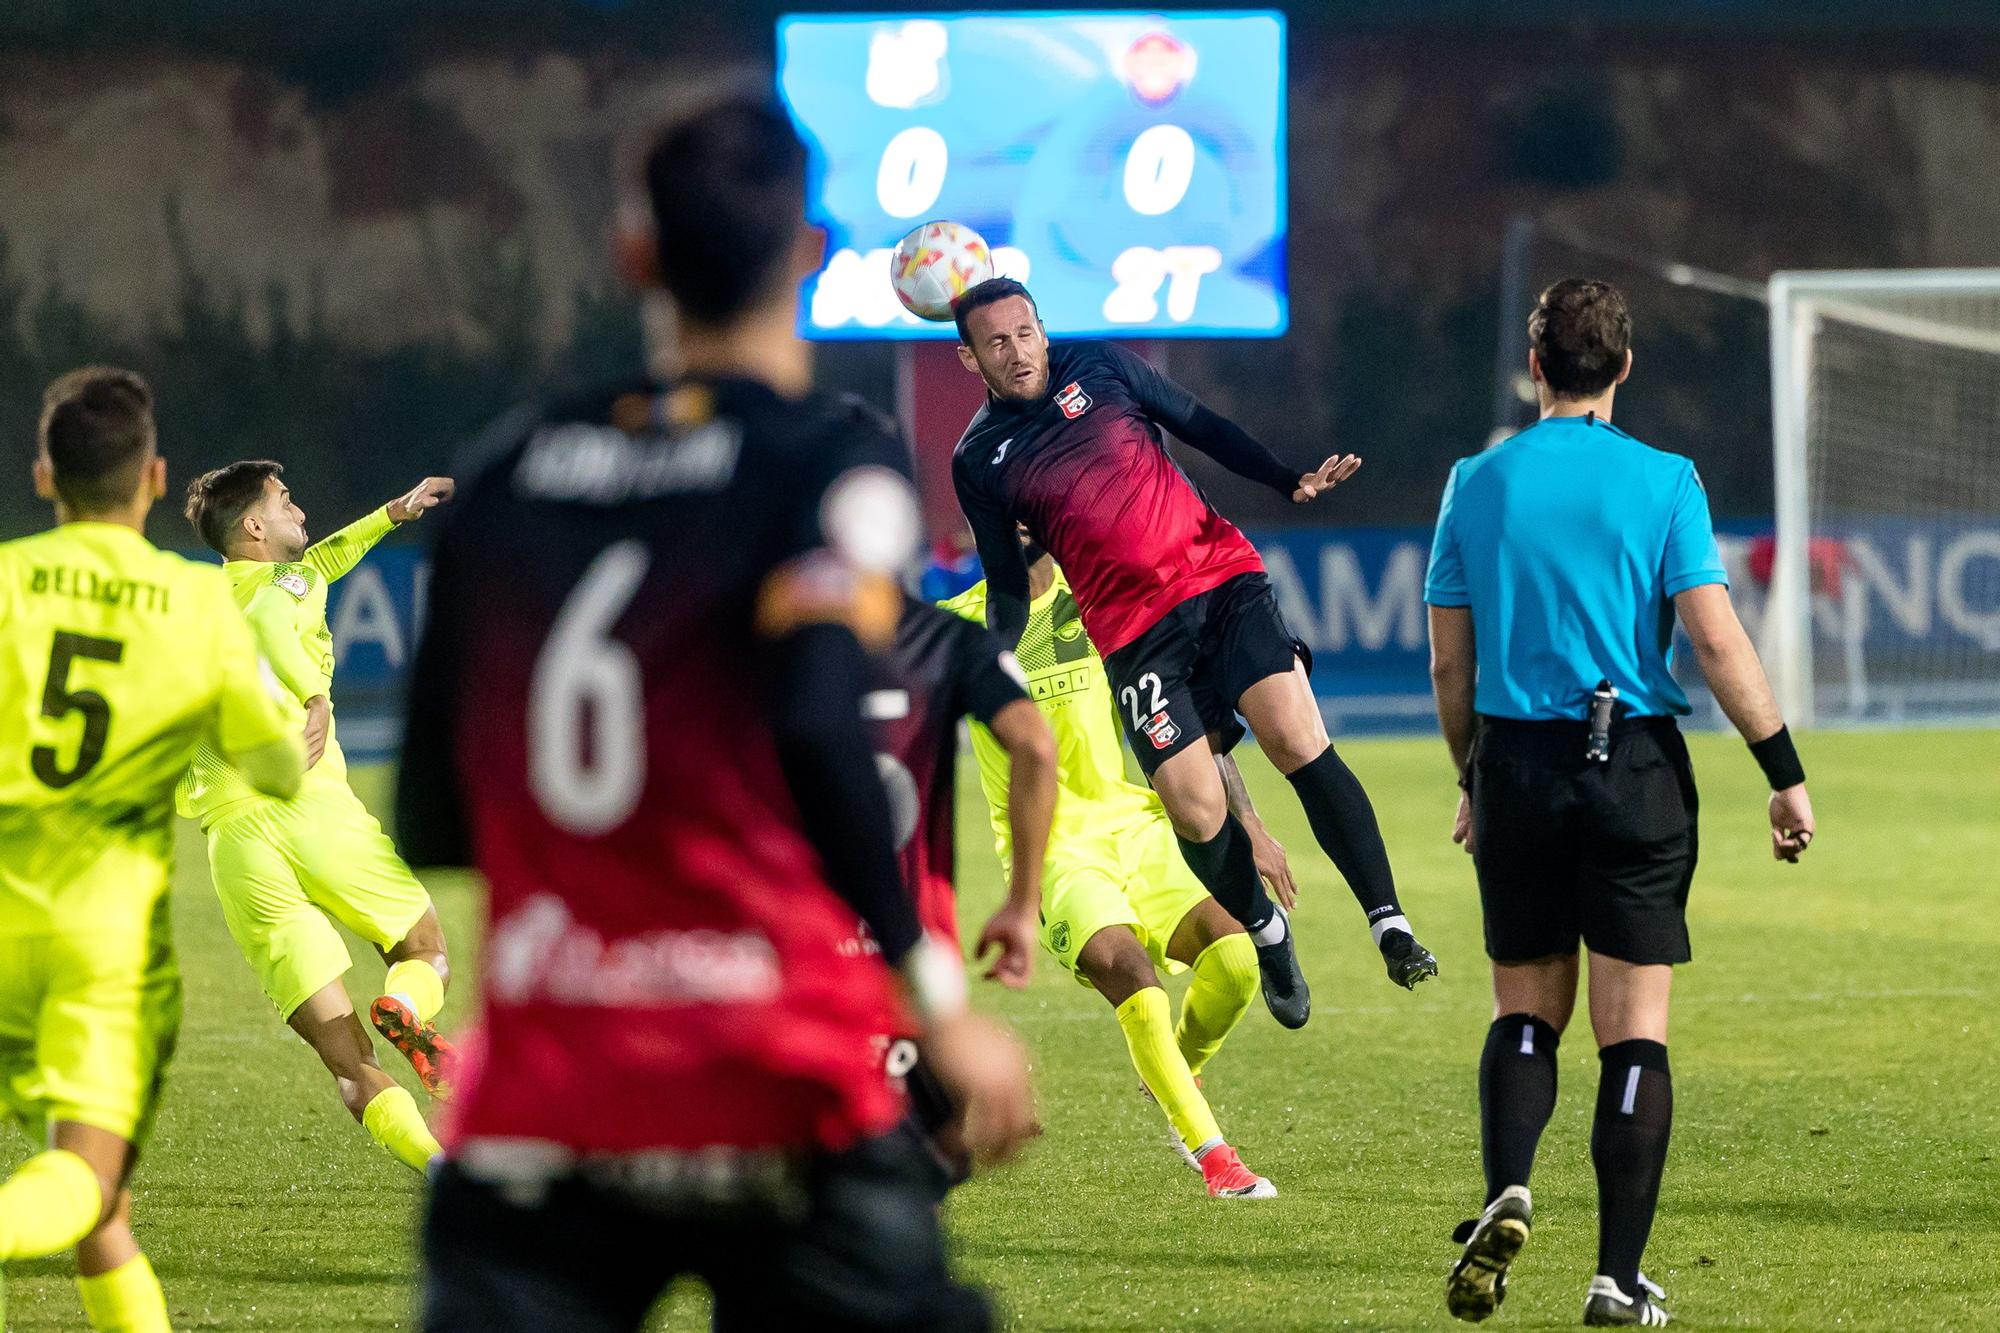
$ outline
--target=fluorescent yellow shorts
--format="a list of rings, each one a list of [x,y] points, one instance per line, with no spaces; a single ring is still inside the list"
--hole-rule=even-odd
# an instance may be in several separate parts
[[[345,783],[308,787],[292,802],[259,801],[224,815],[206,829],[212,878],[230,933],[258,976],[265,994],[287,1020],[306,999],[347,971],[352,962],[333,920],[384,951],[403,940],[431,906],[429,896],[378,824]]]
[[[148,1135],[182,1020],[182,986],[173,951],[164,874],[156,860],[109,854],[87,871],[90,878],[118,877],[123,894],[78,885],[99,908],[122,896],[126,908],[39,932],[11,933],[23,923],[8,922],[0,933],[0,1107],[38,1143],[46,1142],[47,1123],[58,1119],[94,1126],[139,1145]]]
[[[1163,816],[1150,818],[1103,842],[1099,856],[1065,860],[1062,847],[1052,847],[1045,877],[1041,924],[1041,944],[1085,986],[1091,983],[1076,971],[1077,955],[1095,934],[1111,925],[1132,928],[1160,971],[1170,974],[1186,967],[1166,954],[1179,923],[1208,893],[1183,860],[1170,822]]]

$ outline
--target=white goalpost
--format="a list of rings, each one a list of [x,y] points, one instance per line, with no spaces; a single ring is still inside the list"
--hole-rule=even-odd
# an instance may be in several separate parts
[[[1776,541],[1760,642],[1782,708],[1797,725],[2000,721],[2000,269],[1780,272],[1768,283]]]

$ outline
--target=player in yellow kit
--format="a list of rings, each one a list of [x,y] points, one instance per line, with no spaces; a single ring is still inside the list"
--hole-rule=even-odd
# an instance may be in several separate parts
[[[1041,921],[1043,947],[1112,1005],[1145,1088],[1164,1110],[1185,1157],[1201,1172],[1212,1197],[1267,1198],[1277,1193],[1270,1181],[1251,1172],[1223,1137],[1197,1079],[1259,991],[1259,969],[1251,940],[1186,867],[1163,806],[1152,791],[1128,781],[1108,675],[1083,627],[1076,601],[1052,559],[1023,534],[1032,597],[1027,627],[1016,655],[1058,744],[1059,789],[1046,863]],[[1233,810],[1251,833],[1258,866],[1290,907],[1294,892],[1282,849],[1263,832],[1231,759],[1219,757]],[[1008,758],[988,730],[974,724],[973,743],[1003,865],[1008,855]],[[1191,968],[1193,976],[1176,1023],[1158,974]],[[983,625],[986,587],[983,582],[942,605]]]
[[[93,1329],[164,1333],[169,1323],[159,1283],[130,1233],[129,1177],[149,1128],[179,1025],[182,994],[169,931],[172,789],[203,736],[238,765],[247,788],[282,798],[299,786],[304,748],[262,673],[252,636],[220,572],[155,549],[142,535],[146,513],[165,488],[165,467],[156,450],[150,390],[131,372],[89,367],[56,380],[45,395],[34,474],[37,493],[55,503],[57,528],[0,545],[0,994],[0,1105],[44,1147],[0,1184],[0,1263],[77,1248],[78,1288]]]
[[[402,1162],[421,1171],[440,1150],[413,1098],[382,1069],[343,983],[351,958],[330,917],[374,945],[388,965],[382,993],[370,1007],[372,1022],[407,1058],[432,1096],[446,1095],[456,1053],[433,1025],[449,978],[443,934],[431,899],[349,786],[329,698],[335,659],[326,618],[328,585],[349,571],[395,524],[412,520],[451,495],[452,481],[435,477],[317,544],[308,545],[303,512],[292,502],[278,463],[249,460],[207,473],[190,485],[186,513],[202,540],[225,557],[224,573],[305,728],[308,770],[297,800],[279,804],[248,790],[210,750],[199,751],[179,791],[179,809],[205,829],[213,880],[229,929],[282,1018],[314,1048],[335,1080],[344,1105],[374,1138]]]

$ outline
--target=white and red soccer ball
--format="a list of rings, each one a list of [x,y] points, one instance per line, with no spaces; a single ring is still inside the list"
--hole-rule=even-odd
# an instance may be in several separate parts
[[[969,288],[996,276],[991,253],[985,241],[973,229],[954,221],[940,220],[923,223],[902,237],[891,255],[891,282],[901,303],[914,314],[928,321],[945,322],[952,320],[952,303]]]

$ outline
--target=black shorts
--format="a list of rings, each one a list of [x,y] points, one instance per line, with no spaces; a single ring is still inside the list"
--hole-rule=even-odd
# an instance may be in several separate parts
[[[1235,708],[1244,691],[1261,680],[1291,672],[1295,661],[1309,660],[1304,646],[1286,626],[1267,575],[1259,572],[1237,575],[1217,587],[1179,603],[1139,637],[1104,658],[1119,712],[1140,766],[1149,777],[1165,761],[1205,737],[1216,755],[1228,753],[1246,734]]]
[[[925,1148],[906,1127],[799,1168],[797,1187],[789,1196],[721,1202],[612,1185],[592,1172],[565,1175],[530,1189],[483,1182],[456,1161],[441,1166],[432,1183],[423,1236],[425,1263],[422,1327],[428,1333],[638,1333],[654,1303],[677,1276],[703,1279],[713,1293],[715,1330],[784,1330],[987,1330],[993,1319],[983,1295],[955,1283],[947,1270]]]
[[[1697,792],[1684,740],[1670,717],[1637,717],[1614,723],[1610,757],[1603,763],[1586,760],[1587,724],[1481,718],[1469,770],[1477,868],[1488,955],[1496,962],[1513,963],[1575,953],[1579,940],[1592,951],[1633,964],[1678,964],[1692,957],[1684,912],[1697,859]]]

